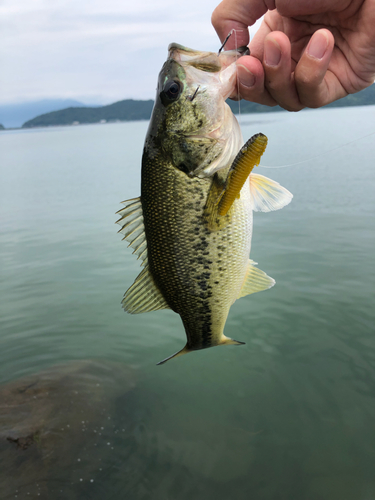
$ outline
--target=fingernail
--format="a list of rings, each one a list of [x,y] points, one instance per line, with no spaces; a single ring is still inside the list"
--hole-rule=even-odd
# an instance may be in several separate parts
[[[308,55],[317,59],[322,59],[325,53],[328,46],[328,38],[324,32],[316,32],[313,36],[309,44],[308,43],[307,51]]]
[[[266,39],[265,42],[264,53],[265,61],[266,65],[271,66],[277,66],[279,63],[281,59],[281,50],[279,44],[274,40],[270,39]]]
[[[252,87],[255,83],[255,77],[245,66],[238,64],[238,77],[240,84],[241,84],[247,87]]]

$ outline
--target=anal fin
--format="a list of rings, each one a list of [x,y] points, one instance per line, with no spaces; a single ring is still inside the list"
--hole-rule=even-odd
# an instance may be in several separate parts
[[[275,285],[275,280],[267,275],[266,273],[256,267],[256,263],[250,259],[249,260],[248,265],[244,282],[238,298],[240,298],[250,294],[262,291],[270,288]]]

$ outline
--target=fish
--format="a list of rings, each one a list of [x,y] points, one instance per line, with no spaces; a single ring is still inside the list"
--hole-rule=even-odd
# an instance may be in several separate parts
[[[187,338],[186,345],[179,351],[157,364],[162,364],[171,359],[194,351],[221,345],[240,345],[244,343],[228,337],[223,333],[230,308],[238,298],[271,288],[276,282],[257,267],[257,263],[249,259],[253,224],[253,211],[267,212],[280,209],[291,201],[293,195],[278,183],[251,171],[259,162],[267,144],[267,136],[258,132],[245,143],[238,122],[225,100],[236,91],[236,62],[247,50],[243,48],[216,53],[194,50],[172,42],[168,48],[168,57],[159,74],[155,102],[145,140],[142,160],[140,196],[123,202],[124,207],[118,211],[120,230],[140,261],[143,269],[125,294],[121,304],[128,313],[135,314],[169,308],[180,315]]]

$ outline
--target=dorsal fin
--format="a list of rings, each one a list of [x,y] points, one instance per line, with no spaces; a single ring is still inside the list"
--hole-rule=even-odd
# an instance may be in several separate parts
[[[124,234],[124,238],[134,250],[133,252],[141,259],[141,264],[144,268],[135,280],[132,286],[126,292],[122,301],[124,309],[131,314],[135,314],[152,311],[169,307],[153,279],[149,271],[147,255],[147,244],[144,227],[142,206],[140,197],[121,202],[126,206],[116,213],[122,216],[117,222],[121,227],[120,232]]]
[[[147,265],[147,243],[144,228],[142,205],[140,197],[121,202],[126,206],[117,212],[121,217],[116,223],[121,225],[120,233],[124,234],[124,239],[129,242],[129,246],[134,249],[133,253],[136,254],[141,261],[141,265]]]

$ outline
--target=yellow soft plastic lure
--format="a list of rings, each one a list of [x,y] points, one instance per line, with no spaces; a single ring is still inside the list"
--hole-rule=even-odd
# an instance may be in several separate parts
[[[224,192],[220,200],[218,208],[218,215],[225,216],[235,200],[239,195],[244,184],[254,167],[255,166],[259,165],[261,157],[266,148],[268,140],[264,134],[258,133],[250,138],[241,149],[234,160],[228,175]]]

